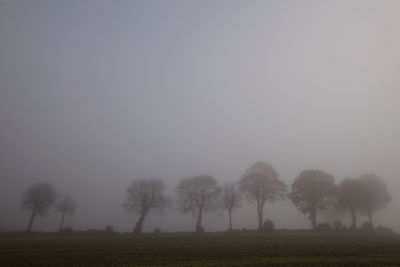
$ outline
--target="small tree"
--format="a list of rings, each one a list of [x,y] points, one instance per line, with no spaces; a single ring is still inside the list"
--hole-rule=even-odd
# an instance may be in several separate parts
[[[139,218],[133,230],[135,234],[141,233],[144,221],[146,217],[150,211],[162,211],[170,204],[170,200],[164,193],[165,188],[163,183],[160,179],[156,178],[152,178],[150,179],[142,179],[133,181],[127,190],[127,198],[124,204],[123,204],[127,211],[132,213],[139,214]]]
[[[64,196],[56,206],[55,209],[56,211],[61,213],[61,221],[59,227],[59,228],[60,233],[63,229],[64,222],[65,218],[65,215],[74,215],[76,211],[77,205],[77,204],[71,196],[67,195],[65,196]]]
[[[241,200],[240,192],[235,183],[228,183],[223,187],[222,194],[221,204],[223,209],[227,211],[229,216],[229,224],[228,231],[231,232],[232,230],[232,211],[240,206]]]
[[[214,210],[218,207],[218,198],[221,191],[220,187],[218,185],[217,181],[214,177],[206,175],[196,176],[182,179],[175,190],[178,200],[179,209],[184,213],[192,212],[194,216],[197,212],[196,228],[196,232],[200,233],[205,231],[202,225],[202,219],[203,211]]]
[[[387,188],[385,183],[377,176],[373,174],[365,174],[359,178],[360,194],[360,210],[368,215],[369,223],[373,228],[373,213],[378,210],[385,208],[392,198]]]
[[[52,184],[47,182],[40,182],[30,185],[26,190],[23,195],[22,208],[31,212],[31,213],[27,229],[26,231],[29,232],[31,231],[33,224],[36,215],[42,216],[46,216],[48,211],[55,201],[57,197],[56,192]]]
[[[286,184],[282,181],[278,179],[278,175],[274,168],[273,168],[271,164],[264,162],[257,162],[249,168],[245,172],[240,181],[240,187],[241,191],[245,193],[247,197],[250,201],[255,201],[257,206],[258,224],[258,230],[261,230],[263,222],[263,215],[264,207],[266,202],[274,202],[284,198],[287,191]]]
[[[312,225],[313,229],[315,229],[317,225],[317,215],[318,211],[326,208],[333,201],[335,196],[336,188],[334,184],[334,179],[331,175],[319,170],[305,170],[298,176],[292,185],[292,191],[288,196],[296,207],[304,214],[308,214]]]

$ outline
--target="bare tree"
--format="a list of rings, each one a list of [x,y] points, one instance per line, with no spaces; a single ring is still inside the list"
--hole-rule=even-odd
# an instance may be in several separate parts
[[[126,196],[127,198],[123,205],[127,210],[127,211],[132,213],[139,214],[139,218],[133,230],[135,234],[141,233],[144,221],[146,217],[150,211],[161,211],[165,208],[170,204],[170,200],[164,193],[165,188],[164,184],[160,179],[156,178],[152,178],[150,179],[142,179],[133,181],[127,190]]]
[[[373,213],[378,210],[386,207],[391,200],[391,195],[388,190],[384,181],[374,174],[364,174],[359,178],[360,194],[360,210],[365,213],[368,217],[370,225],[373,226]]]
[[[55,201],[57,197],[56,191],[51,183],[47,182],[39,182],[31,185],[26,190],[23,195],[22,208],[25,210],[29,210],[31,213],[28,226],[26,231],[29,232],[31,231],[33,224],[36,215],[42,216],[46,216],[48,211]]]
[[[355,229],[357,228],[357,211],[359,211],[361,204],[361,189],[360,184],[358,179],[345,178],[340,184],[337,197],[338,199],[338,208],[344,210],[348,210],[350,214],[352,223],[352,228]]]
[[[58,212],[62,213],[61,220],[59,227],[59,231],[61,232],[63,228],[65,217],[65,215],[74,215],[77,207],[77,203],[75,201],[71,196],[67,195],[66,195],[58,202],[60,203],[56,204],[55,210]]]
[[[278,179],[278,174],[275,170],[271,164],[264,162],[257,162],[246,170],[240,181],[240,187],[241,191],[245,193],[247,197],[250,201],[255,201],[257,206],[258,224],[258,230],[262,230],[263,221],[263,217],[264,207],[267,201],[272,203],[285,197],[287,190],[286,184],[282,181]]]
[[[228,212],[229,218],[229,224],[228,231],[231,232],[232,230],[232,212],[234,209],[239,207],[241,202],[241,195],[236,183],[227,183],[223,188],[222,193],[222,197],[221,202],[222,208]]]
[[[309,218],[311,222],[313,228],[315,229],[317,224],[317,214],[319,210],[325,209],[328,205],[333,203],[335,196],[336,188],[334,182],[334,177],[324,172],[319,170],[314,170],[312,169],[303,171],[296,179],[292,185],[292,191],[288,196],[296,207],[304,214],[309,214]]]
[[[197,212],[196,228],[196,232],[204,232],[204,228],[202,226],[202,219],[203,211],[212,210],[216,209],[218,206],[218,198],[221,191],[220,187],[218,185],[217,181],[214,177],[206,175],[196,176],[182,179],[178,185],[175,191],[178,199],[178,203],[180,210],[184,213],[192,212],[194,216]]]

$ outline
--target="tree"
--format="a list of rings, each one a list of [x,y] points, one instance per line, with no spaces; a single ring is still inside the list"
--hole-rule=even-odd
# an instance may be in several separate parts
[[[287,191],[286,184],[282,181],[278,179],[278,174],[272,166],[271,164],[264,162],[257,162],[246,170],[240,181],[240,190],[245,193],[248,199],[256,202],[258,219],[258,230],[261,230],[263,222],[263,217],[264,207],[266,202],[274,202],[284,198]]]
[[[359,178],[360,194],[360,211],[365,213],[368,217],[369,223],[373,227],[373,213],[378,210],[386,207],[391,200],[391,195],[388,190],[384,181],[374,174],[364,174]]]
[[[127,189],[126,195],[127,199],[123,204],[127,211],[132,213],[139,214],[139,218],[133,230],[135,234],[141,233],[144,221],[146,217],[150,211],[161,211],[165,208],[170,204],[170,200],[164,193],[165,188],[164,184],[160,179],[156,178],[149,179],[141,179],[133,181]]]
[[[360,197],[360,184],[358,179],[346,178],[340,183],[337,196],[338,200],[337,206],[340,209],[349,211],[352,223],[352,228],[355,229],[357,228],[357,212],[360,208],[361,202]]]
[[[240,192],[235,183],[227,183],[223,188],[222,193],[222,197],[221,202],[222,208],[228,212],[229,218],[229,224],[228,231],[231,232],[232,230],[232,213],[233,209],[238,208],[240,205],[241,199]]]
[[[202,226],[202,219],[203,211],[215,210],[218,206],[218,198],[221,191],[220,187],[218,185],[217,181],[214,177],[206,175],[199,175],[201,176],[196,176],[182,179],[178,185],[175,192],[176,192],[179,208],[183,213],[193,212],[191,213],[195,216],[197,213],[196,228],[196,232],[200,233],[204,231],[204,229]]]
[[[62,213],[61,220],[59,227],[59,228],[60,233],[63,229],[64,222],[65,218],[65,215],[74,215],[77,207],[77,204],[71,196],[67,195],[66,194],[56,206],[55,209],[56,211]]]
[[[37,215],[42,216],[46,216],[48,211],[55,201],[57,197],[56,192],[52,184],[48,182],[39,182],[31,185],[27,188],[23,195],[22,208],[25,210],[29,210],[31,213],[28,226],[26,231],[30,232],[32,228],[34,220]]]
[[[336,188],[334,182],[334,177],[329,174],[319,170],[314,170],[312,169],[303,171],[296,179],[292,185],[292,190],[288,197],[299,210],[304,214],[308,214],[313,228],[314,230],[317,225],[317,212],[324,209],[334,201]]]

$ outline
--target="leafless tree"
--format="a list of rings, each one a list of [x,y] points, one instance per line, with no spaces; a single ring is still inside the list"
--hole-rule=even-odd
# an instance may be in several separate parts
[[[42,216],[46,216],[48,211],[55,201],[57,197],[57,195],[53,185],[48,182],[39,182],[31,185],[26,190],[23,195],[22,208],[25,210],[29,210],[31,213],[28,226],[26,231],[29,232],[31,231],[33,224],[36,215]]]
[[[74,215],[76,211],[77,205],[77,204],[74,199],[70,196],[69,195],[65,195],[56,205],[55,209],[56,211],[61,213],[61,221],[59,227],[59,231],[61,232],[63,228],[65,217],[65,215]]]
[[[386,207],[391,200],[391,195],[388,190],[384,181],[374,174],[364,174],[358,180],[360,188],[360,210],[365,213],[368,217],[370,226],[373,226],[373,213],[378,210]]]
[[[152,178],[150,179],[141,179],[133,181],[127,190],[126,196],[126,200],[123,204],[127,211],[132,213],[139,214],[139,218],[133,230],[135,234],[141,233],[144,221],[146,217],[150,211],[163,211],[170,203],[169,198],[164,194],[165,188],[164,183],[160,179],[156,178]]]
[[[284,198],[286,194],[287,190],[286,184],[282,181],[278,179],[278,174],[275,170],[271,164],[264,162],[257,162],[246,170],[240,181],[240,187],[241,191],[245,193],[247,197],[250,201],[255,201],[257,206],[258,224],[258,230],[261,230],[263,223],[263,219],[264,207],[267,202],[274,202]]]
[[[315,229],[317,225],[317,212],[324,209],[334,201],[336,193],[336,188],[334,182],[334,177],[322,171],[312,169],[303,171],[296,179],[292,185],[292,190],[289,196],[290,199],[297,208],[304,214],[308,214],[313,228]]]
[[[178,185],[175,191],[178,199],[178,203],[180,210],[184,213],[192,212],[194,216],[197,213],[196,228],[196,232],[202,232],[205,230],[202,226],[202,219],[203,211],[212,210],[216,209],[218,206],[218,198],[221,191],[220,187],[218,185],[217,181],[214,177],[206,175],[196,176],[182,179]]]
[[[222,192],[221,204],[223,209],[227,211],[229,216],[229,224],[228,231],[231,232],[232,230],[232,213],[234,209],[239,207],[241,203],[241,195],[236,183],[228,183],[224,185]]]

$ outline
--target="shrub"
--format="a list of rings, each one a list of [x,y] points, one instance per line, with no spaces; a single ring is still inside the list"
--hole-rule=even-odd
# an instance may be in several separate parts
[[[269,232],[274,231],[275,227],[273,222],[270,220],[266,220],[262,226],[261,230],[260,228],[261,232]]]
[[[365,232],[373,231],[374,229],[373,224],[372,226],[369,222],[365,222],[361,225],[360,230],[363,231],[367,231]]]
[[[161,228],[159,227],[155,227],[153,231],[154,234],[160,234],[161,232]]]
[[[107,233],[113,233],[114,231],[112,226],[110,225],[108,225],[106,226],[104,231]]]
[[[332,227],[331,224],[327,223],[321,223],[316,226],[316,230],[325,232],[328,231],[332,231]]]
[[[391,229],[387,227],[382,226],[378,226],[375,231],[378,233],[387,234],[394,234],[394,231]]]
[[[62,233],[72,233],[73,232],[73,228],[69,226],[68,227],[64,227],[62,230]]]
[[[341,221],[335,221],[333,224],[333,229],[336,231],[341,231],[346,230],[346,228]]]

